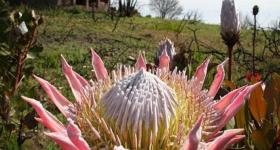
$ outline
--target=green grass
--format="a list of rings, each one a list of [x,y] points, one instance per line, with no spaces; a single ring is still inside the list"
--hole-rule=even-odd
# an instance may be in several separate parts
[[[89,53],[87,48],[92,47],[105,59],[106,65],[110,70],[114,68],[118,62],[123,63],[127,63],[127,57],[130,56],[137,57],[139,51],[145,51],[148,61],[152,62],[159,41],[165,37],[174,38],[175,34],[174,32],[181,21],[174,21],[139,17],[127,18],[121,18],[119,24],[114,32],[112,32],[115,22],[110,20],[109,17],[102,14],[96,15],[99,19],[95,22],[91,17],[90,12],[81,12],[78,14],[72,14],[62,10],[57,11],[48,11],[40,12],[43,14],[45,22],[40,29],[39,40],[44,46],[44,51],[38,61],[39,68],[56,69],[59,67],[59,55],[62,54],[69,59],[74,67],[80,67],[83,65],[87,65],[90,63],[81,64],[81,62]],[[187,26],[202,28],[198,33],[198,37],[204,37],[209,35],[214,36],[208,39],[219,40],[218,26],[201,24],[195,25],[190,24]],[[192,36],[192,32],[185,30],[182,34],[186,39]],[[38,69],[38,73],[42,73],[42,70]],[[205,41],[208,43],[212,43],[214,41]],[[219,47],[224,45],[220,42]],[[206,30],[209,34],[205,34]]]

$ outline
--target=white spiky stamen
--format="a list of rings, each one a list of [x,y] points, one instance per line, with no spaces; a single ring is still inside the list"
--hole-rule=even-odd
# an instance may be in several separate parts
[[[175,111],[174,107],[178,104],[175,99],[173,90],[170,88],[156,76],[144,70],[140,71],[132,74],[125,77],[116,83],[105,95],[102,100],[106,110],[105,114],[108,117],[115,120],[117,125],[120,127],[121,132],[131,129],[136,133],[141,132],[142,124],[147,129],[151,130],[155,134],[157,133],[160,122],[164,122],[163,123],[166,129],[168,127],[169,119],[170,117],[175,115]]]

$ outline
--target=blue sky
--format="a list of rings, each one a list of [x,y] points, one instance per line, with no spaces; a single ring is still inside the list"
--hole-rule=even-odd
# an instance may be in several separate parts
[[[237,8],[241,14],[243,16],[247,15],[251,15],[252,8],[254,5],[258,5],[260,7],[260,11],[258,15],[258,23],[262,25],[263,26],[267,26],[277,19],[280,19],[280,0],[235,0],[235,3]],[[180,0],[180,2],[183,7],[185,12],[189,10],[196,10],[202,14],[202,18],[204,22],[214,24],[219,24],[220,20],[220,12],[222,1],[223,0]],[[139,4],[140,11],[143,15],[152,14],[148,6],[149,0],[138,0]]]

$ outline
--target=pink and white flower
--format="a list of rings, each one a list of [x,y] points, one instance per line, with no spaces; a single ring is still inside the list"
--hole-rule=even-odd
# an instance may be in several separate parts
[[[165,50],[159,59],[159,68],[155,70],[146,70],[146,63],[144,57],[140,55],[134,67],[128,66],[120,66],[109,75],[105,67],[103,62],[96,52],[92,50],[92,64],[96,77],[96,81],[92,80],[88,81],[78,74],[72,68],[62,56],[62,66],[64,74],[70,86],[76,101],[73,102],[64,97],[57,89],[47,81],[39,77],[35,76],[35,78],[46,92],[50,98],[60,111],[68,120],[68,125],[63,125],[58,119],[45,109],[39,101],[25,97],[21,97],[35,109],[39,116],[36,120],[50,130],[44,134],[52,139],[64,149],[70,150],[107,149],[159,149],[163,148],[172,149],[182,149],[187,150],[208,149],[212,150],[221,149],[225,149],[229,146],[243,139],[245,135],[242,135],[243,129],[236,129],[220,131],[225,125],[239,110],[248,95],[256,85],[244,86],[233,91],[218,100],[213,100],[222,84],[225,74],[223,67],[226,61],[217,66],[217,73],[213,82],[209,90],[203,89],[203,84],[206,77],[207,69],[210,60],[206,59],[197,69],[194,76],[189,78],[182,72],[176,70],[169,72],[169,63],[170,59]]]

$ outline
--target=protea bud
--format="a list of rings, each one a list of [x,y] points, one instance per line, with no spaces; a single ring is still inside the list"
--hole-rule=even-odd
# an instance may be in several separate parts
[[[221,34],[223,39],[228,46],[232,46],[232,48],[239,39],[240,30],[241,28],[239,20],[239,16],[237,12],[236,11],[234,0],[223,0],[221,12]]]
[[[160,41],[159,44],[159,49],[157,50],[155,63],[158,67],[160,61],[160,57],[164,54],[164,51],[166,51],[168,56],[169,56],[170,62],[168,63],[171,63],[175,54],[176,54],[174,44],[170,39],[166,38],[165,39]]]
[[[236,43],[239,39],[239,36],[241,28],[239,20],[239,16],[237,12],[235,7],[234,0],[223,0],[221,12],[221,36],[228,48],[228,55],[229,59],[228,68],[228,80],[231,81],[232,63],[233,48]]]
[[[259,8],[256,4],[253,8],[253,15],[256,16],[257,15],[259,11]]]

